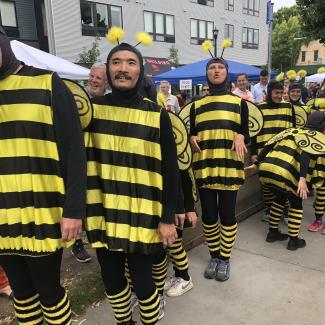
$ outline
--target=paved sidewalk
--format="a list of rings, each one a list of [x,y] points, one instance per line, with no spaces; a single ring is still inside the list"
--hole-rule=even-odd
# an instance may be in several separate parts
[[[203,278],[202,274],[208,260],[207,246],[202,245],[189,252],[190,266],[190,273],[194,282],[194,288],[183,296],[176,298],[168,298],[164,319],[158,324],[167,325],[272,325],[318,325],[325,324],[324,314],[325,302],[325,236],[318,233],[311,233],[306,230],[313,218],[312,199],[308,199],[305,203],[305,215],[301,233],[307,242],[307,247],[293,252],[286,250],[286,242],[266,243],[265,239],[267,228],[267,224],[260,221],[260,212],[240,223],[237,240],[231,261],[231,277],[227,282],[221,283],[214,280],[207,280]],[[115,325],[112,311],[105,300],[97,309],[89,309],[86,315],[77,320],[83,324],[98,325]],[[287,228],[282,225],[283,231]],[[139,313],[136,308],[135,314]]]

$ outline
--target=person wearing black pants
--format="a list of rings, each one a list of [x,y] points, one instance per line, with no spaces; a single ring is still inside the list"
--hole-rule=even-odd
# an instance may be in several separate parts
[[[202,207],[202,221],[204,234],[209,250],[211,258],[203,275],[209,279],[214,278],[219,281],[228,280],[230,275],[230,265],[229,260],[236,236],[237,226],[235,211],[237,192],[244,182],[244,171],[243,162],[244,156],[247,151],[245,143],[248,139],[248,110],[246,102],[239,97],[230,93],[227,89],[228,66],[226,61],[222,58],[213,58],[208,63],[206,68],[210,94],[192,104],[190,115],[190,125],[191,143],[195,152],[193,160],[193,169],[200,196]],[[220,225],[218,221],[220,216]]]

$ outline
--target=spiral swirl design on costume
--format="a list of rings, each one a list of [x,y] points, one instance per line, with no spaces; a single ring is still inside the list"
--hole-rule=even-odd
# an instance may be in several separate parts
[[[324,154],[325,152],[325,138],[324,134],[321,133],[314,130],[304,130],[304,132],[298,135],[296,139],[296,142],[299,147],[303,150],[312,154],[317,154],[319,153]]]
[[[189,144],[186,148],[186,149],[182,154],[178,156],[178,165],[180,170],[187,170],[190,166],[192,162],[192,153],[190,145]]]
[[[297,114],[296,115],[296,123],[297,127],[301,127],[305,126],[306,122],[303,117]]]

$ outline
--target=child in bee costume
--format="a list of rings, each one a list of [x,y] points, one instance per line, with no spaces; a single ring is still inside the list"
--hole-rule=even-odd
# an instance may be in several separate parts
[[[81,127],[74,99],[57,74],[25,65],[16,59],[10,47],[10,42],[4,32],[0,30],[0,174],[0,263],[6,272],[14,294],[14,307],[19,324],[40,324],[44,321],[49,324],[71,324],[71,310],[68,297],[64,289],[60,284],[60,271],[63,248],[73,245],[72,241],[81,230],[81,218],[85,217],[86,171],[86,158]]]
[[[292,128],[284,131],[271,139],[260,153],[254,165],[246,168],[247,171],[259,166],[259,175],[261,182],[270,188],[275,198],[270,208],[269,232],[266,238],[268,242],[282,241],[286,240],[288,236],[279,232],[278,228],[283,206],[287,199],[290,203],[290,207],[288,217],[289,241],[287,247],[290,250],[295,250],[303,247],[307,244],[304,239],[298,237],[300,227],[303,215],[302,200],[307,198],[308,188],[312,183],[310,168],[314,168],[317,157],[325,153],[325,137],[322,133],[325,129],[325,117],[323,113],[319,112],[314,112],[308,117],[306,128]]]

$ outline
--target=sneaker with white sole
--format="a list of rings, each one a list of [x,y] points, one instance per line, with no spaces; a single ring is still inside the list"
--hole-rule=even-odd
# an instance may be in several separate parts
[[[138,307],[138,299],[135,293],[136,292],[131,292],[131,301],[130,306],[132,313],[134,309],[137,305]]]
[[[269,213],[269,208],[265,208],[262,215],[261,220],[261,221],[265,222],[269,222],[270,212]]]
[[[172,276],[168,276],[165,281],[164,287],[164,291],[166,291],[173,286],[174,283],[177,279],[174,275]]]
[[[166,291],[167,296],[171,297],[175,297],[183,295],[185,293],[193,288],[193,282],[191,278],[187,281],[180,277],[178,277],[172,286]]]
[[[159,305],[159,309],[158,320],[161,320],[164,316],[164,311],[166,304],[166,299],[164,295],[159,294],[159,298],[160,300]]]

